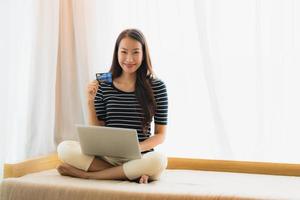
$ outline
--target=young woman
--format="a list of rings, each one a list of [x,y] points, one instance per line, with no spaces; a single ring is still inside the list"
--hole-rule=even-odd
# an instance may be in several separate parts
[[[166,133],[168,106],[168,101],[166,87],[162,81],[154,77],[153,73],[147,44],[144,36],[139,30],[133,29],[126,29],[118,37],[115,45],[113,59],[110,71],[113,79],[113,83],[93,81],[88,85],[87,89],[89,125],[137,129],[142,158],[135,160],[130,160],[104,156],[100,157],[90,156],[82,154],[79,143],[75,141],[65,141],[59,144],[58,149],[58,156],[64,163],[57,167],[58,171],[61,175],[90,179],[102,179],[135,180],[141,183],[148,183],[148,179],[153,180],[157,180],[165,169],[167,165],[167,159],[163,154],[153,150],[154,147],[164,142]],[[151,123],[154,117],[154,135],[151,135]]]

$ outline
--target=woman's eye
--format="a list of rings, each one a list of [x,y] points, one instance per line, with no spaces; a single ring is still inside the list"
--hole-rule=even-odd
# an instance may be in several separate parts
[[[126,54],[128,52],[125,51],[121,51],[121,53]]]
[[[135,52],[134,53],[134,54],[138,54],[140,52],[137,51]]]

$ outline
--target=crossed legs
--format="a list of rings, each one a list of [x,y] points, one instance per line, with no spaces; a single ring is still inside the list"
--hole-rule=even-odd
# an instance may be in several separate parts
[[[81,153],[80,145],[74,141],[65,141],[60,143],[58,147],[58,156],[64,163],[60,165],[57,169],[60,174],[63,175],[76,177],[90,179],[113,180],[135,180],[141,183],[147,183],[149,178],[152,180],[157,180],[167,165],[167,158],[163,155],[157,152],[151,152],[144,155],[142,159],[128,161],[121,165],[116,166],[109,163],[104,160],[97,158],[93,156],[88,156]]]

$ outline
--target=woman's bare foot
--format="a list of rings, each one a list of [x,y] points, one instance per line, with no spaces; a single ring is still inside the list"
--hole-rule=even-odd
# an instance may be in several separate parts
[[[148,182],[149,176],[147,175],[142,175],[139,180],[139,183],[142,184],[147,184]]]
[[[64,176],[68,176],[82,178],[87,178],[86,173],[85,171],[81,170],[70,165],[66,163],[64,163],[62,164],[57,167],[57,171],[62,175]]]
[[[64,176],[68,176],[82,178],[87,179],[87,172],[84,171],[80,169],[74,167],[66,163],[63,163],[57,167],[57,170],[60,174]],[[148,182],[149,176],[147,175],[142,175],[138,180],[137,178],[137,182],[141,184],[147,184]]]

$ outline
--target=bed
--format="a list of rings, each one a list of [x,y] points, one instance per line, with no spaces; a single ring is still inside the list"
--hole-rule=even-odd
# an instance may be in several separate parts
[[[140,184],[133,182],[126,181],[88,180],[62,176],[58,174],[55,168],[60,162],[56,154],[53,154],[37,158],[14,164],[5,164],[4,169],[4,178],[1,183],[0,200],[35,200],[39,199],[48,200],[56,200],[60,199],[71,200],[84,199],[88,200],[101,199],[115,200],[120,199],[125,200],[129,199],[154,200],[211,200],[216,199],[220,200],[235,199],[239,200],[250,199],[300,199],[300,165],[296,164],[269,163],[198,159],[178,158],[169,158],[168,168],[159,181],[154,181],[148,184]]]

